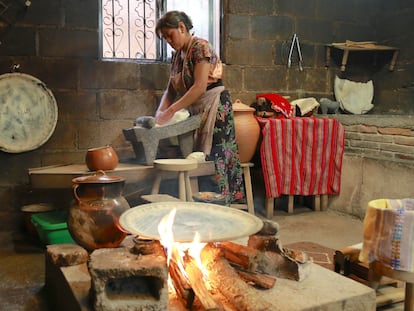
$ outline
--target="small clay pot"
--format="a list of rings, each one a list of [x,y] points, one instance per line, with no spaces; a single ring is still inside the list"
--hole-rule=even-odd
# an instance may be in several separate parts
[[[91,171],[106,170],[111,170],[115,169],[118,165],[119,159],[113,147],[109,146],[102,147],[94,148],[88,150],[86,154],[85,161],[87,166]]]

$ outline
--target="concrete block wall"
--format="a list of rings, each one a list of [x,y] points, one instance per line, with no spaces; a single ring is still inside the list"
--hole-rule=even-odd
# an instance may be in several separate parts
[[[276,92],[294,99],[311,96],[319,99],[323,97],[333,98],[333,82],[336,75],[355,81],[373,80],[375,93],[373,114],[395,114],[414,113],[414,108],[409,97],[413,95],[412,78],[407,76],[412,70],[411,60],[412,45],[407,43],[407,38],[412,37],[413,31],[407,25],[409,15],[413,13],[414,7],[407,0],[393,5],[384,2],[372,1],[337,1],[334,6],[331,1],[322,0],[302,1],[237,1],[228,0],[225,9],[225,21],[224,25],[225,41],[223,57],[227,65],[226,84],[231,91],[233,98],[238,98],[248,105],[254,102],[257,92]],[[340,72],[339,68],[342,58],[342,52],[333,49],[329,68],[325,67],[325,45],[334,42],[344,42],[345,40],[362,41],[373,41],[401,48],[396,68],[392,73],[387,70],[392,55],[388,53],[350,53],[346,72]],[[288,55],[293,33],[298,34],[303,56],[304,72],[299,72],[296,51],[294,51],[292,67],[287,68]],[[395,26],[399,33],[393,32]],[[395,21],[402,18],[401,22]]]
[[[0,73],[9,73],[13,65],[19,64],[21,72],[32,75],[44,82],[51,90],[57,99],[59,112],[56,129],[49,141],[36,150],[17,154],[0,152],[0,197],[3,207],[0,211],[1,229],[6,231],[15,230],[21,220],[20,209],[22,205],[52,199],[45,196],[36,196],[30,188],[27,172],[28,168],[69,163],[83,163],[87,149],[108,144],[114,146],[122,160],[133,156],[133,151],[122,135],[122,129],[131,126],[134,119],[139,116],[153,114],[167,82],[169,65],[162,63],[140,63],[136,60],[113,62],[99,60],[99,1],[67,0],[56,1],[36,0],[24,13],[19,15],[11,26],[0,18]],[[334,76],[339,73],[340,55],[333,54],[329,69],[325,67],[325,44],[349,39],[354,41],[387,40],[397,37],[402,57],[394,73],[387,73],[382,65],[373,68],[371,63],[364,64],[352,57],[346,75],[358,73],[359,77],[371,76],[377,81],[384,81],[381,86],[388,91],[386,97],[376,96],[376,107],[383,107],[382,112],[413,114],[413,105],[400,103],[412,98],[412,54],[412,32],[411,27],[401,35],[404,23],[410,23],[414,4],[408,0],[395,2],[372,0],[363,1],[319,0],[223,0],[223,59],[226,65],[224,81],[234,100],[238,98],[250,105],[255,99],[255,93],[274,92],[291,96],[292,100],[301,97],[332,97]],[[299,71],[296,61],[287,69],[287,55],[293,33],[298,33],[303,55],[304,71]],[[390,93],[395,95],[390,102]],[[399,27],[393,27],[393,20]],[[388,18],[389,14],[397,19]]]

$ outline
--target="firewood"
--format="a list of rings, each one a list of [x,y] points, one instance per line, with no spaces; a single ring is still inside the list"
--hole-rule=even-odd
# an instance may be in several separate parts
[[[264,251],[271,251],[279,253],[283,252],[283,251],[278,238],[276,236],[260,235],[253,235],[249,237],[247,246],[251,248],[256,249],[263,252]]]
[[[269,310],[278,310],[276,308],[266,301],[260,298],[256,289],[246,283],[240,278],[235,270],[223,256],[221,250],[208,243],[203,249],[201,253],[201,256],[203,264],[208,271],[209,281],[213,287],[220,291],[233,306],[238,310],[250,310],[254,311]]]
[[[178,296],[176,292],[175,293],[171,291],[169,293],[169,297],[168,310],[171,311],[186,311],[190,310],[186,307],[184,302],[181,297]]]
[[[294,261],[298,263],[306,263],[309,259],[308,255],[304,252],[299,250],[283,248],[283,252],[282,254]]]
[[[309,259],[306,253],[301,251],[286,249],[283,248],[278,238],[274,236],[265,236],[253,235],[249,237],[248,246],[260,250],[260,255],[258,258],[258,264],[257,271],[277,277],[299,281],[307,277],[309,273],[308,265]]]
[[[187,275],[189,279],[189,282],[197,298],[205,309],[206,311],[215,310],[220,310],[219,306],[214,300],[206,287],[204,279],[203,274],[198,267],[194,259],[188,257],[185,261],[185,270]]]
[[[347,276],[347,275],[351,274],[351,269],[352,263],[358,263],[359,261],[359,255],[362,247],[362,243],[361,243],[343,248],[339,250],[336,250],[334,255],[335,269],[336,272],[343,272],[343,274]]]
[[[240,311],[235,307],[234,307],[220,291],[214,288],[210,288],[209,286],[209,291],[213,298],[216,302],[219,302],[220,306],[220,310],[225,311]]]
[[[258,263],[258,271],[267,274],[277,277],[291,280],[300,281],[306,278],[309,274],[309,263],[300,263],[290,258],[284,254],[274,253],[276,252],[264,251],[260,257]]]
[[[183,304],[189,309],[191,309],[194,301],[194,292],[187,280],[182,274],[177,264],[174,260],[171,260],[169,266],[169,270],[172,282],[177,293],[177,296],[183,300]]]
[[[273,287],[276,282],[276,279],[267,275],[255,272],[236,270],[238,274],[245,282],[252,283],[256,286],[266,289],[269,289]]]
[[[221,242],[216,245],[223,250],[224,257],[231,262],[236,264],[240,266],[249,271],[256,271],[258,264],[258,260],[259,252],[255,249],[238,244],[231,242]]]

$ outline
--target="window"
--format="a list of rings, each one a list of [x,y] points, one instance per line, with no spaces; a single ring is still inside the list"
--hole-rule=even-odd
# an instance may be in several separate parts
[[[163,41],[158,39],[155,32],[157,18],[161,16],[166,12],[172,10],[178,10],[186,12],[192,20],[194,27],[192,30],[196,36],[203,38],[208,39],[219,54],[220,50],[220,27],[221,13],[220,0],[106,0],[101,0],[101,14],[100,18],[101,34],[101,45],[102,57],[105,59],[129,59],[152,60],[167,60],[171,54],[171,48]]]

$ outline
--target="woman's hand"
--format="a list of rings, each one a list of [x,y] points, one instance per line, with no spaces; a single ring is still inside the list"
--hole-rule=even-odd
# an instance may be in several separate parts
[[[167,109],[163,111],[157,111],[156,115],[155,116],[155,123],[158,125],[162,125],[169,121],[174,115],[174,110],[170,108]]]

